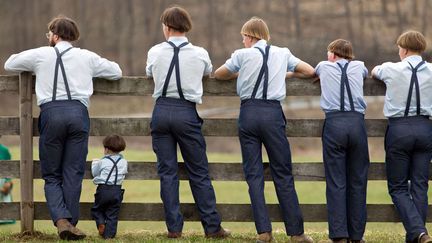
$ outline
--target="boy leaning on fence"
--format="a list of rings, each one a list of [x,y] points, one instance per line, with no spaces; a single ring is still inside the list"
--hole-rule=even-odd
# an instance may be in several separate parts
[[[93,160],[91,170],[94,178],[93,181],[97,186],[97,190],[95,196],[95,201],[91,211],[92,218],[96,221],[96,225],[100,236],[106,239],[113,238],[115,237],[117,231],[118,217],[120,211],[120,207],[123,199],[124,191],[121,186],[127,172],[127,162],[120,153],[126,146],[125,140],[120,135],[109,135],[103,139],[104,153],[104,158]]]
[[[286,87],[285,78],[290,76],[303,77],[310,77],[314,76],[313,68],[293,55],[288,48],[284,48],[269,44],[270,36],[267,24],[261,18],[253,17],[244,24],[240,33],[243,39],[244,48],[235,51],[223,66],[218,68],[215,73],[216,79],[229,80],[237,77],[237,91],[241,100],[238,130],[242,154],[242,160],[245,177],[248,184],[253,215],[257,232],[257,242],[266,243],[273,241],[271,220],[266,206],[264,192],[264,176],[262,160],[262,144],[266,148],[270,162],[270,168],[287,233],[291,238],[291,242],[304,243],[313,242],[312,238],[304,234],[303,216],[299,204],[293,178],[290,146],[286,136],[286,120],[280,102],[286,98]]]
[[[369,158],[367,136],[364,118],[366,104],[363,94],[363,82],[369,73],[363,62],[354,60],[352,45],[348,40],[338,39],[328,44],[327,61],[320,62],[314,70],[319,77],[321,85],[321,107],[325,113],[325,121],[322,134],[323,154],[326,182],[326,191],[329,231],[329,237],[333,243],[358,242],[364,242],[363,237],[366,224],[366,198],[367,176],[369,165]]]
[[[73,42],[78,40],[80,36],[78,26],[75,21],[64,16],[58,16],[50,21],[46,35],[48,46],[27,50],[10,56],[4,65],[6,71],[21,72],[25,71],[34,72],[36,76],[35,91],[40,112],[38,122],[39,134],[39,153],[42,177],[45,183],[44,188],[47,205],[52,220],[57,229],[60,238],[66,240],[79,240],[85,238],[86,234],[77,228],[80,214],[80,199],[85,168],[86,157],[88,152],[88,141],[90,126],[88,110],[90,98],[93,92],[93,77],[99,77],[116,80],[122,78],[122,72],[118,64],[101,57],[93,52],[73,46]]]
[[[432,122],[429,118],[432,114],[432,65],[422,60],[421,55],[426,48],[426,39],[419,31],[407,31],[397,38],[398,52],[401,61],[395,63],[387,62],[375,67],[372,71],[374,77],[384,82],[386,86],[386,93],[384,103],[384,115],[389,119],[384,142],[386,154],[385,159],[388,189],[394,204],[399,214],[406,231],[406,242],[432,242],[425,225],[427,216],[428,204],[428,188],[429,168],[432,155]]]
[[[207,238],[226,238],[232,234],[221,226],[221,217],[216,208],[216,196],[210,179],[206,151],[206,143],[201,128],[204,122],[199,116],[196,109],[196,104],[201,104],[203,91],[202,78],[210,74],[212,69],[211,61],[206,50],[190,43],[186,35],[192,29],[192,21],[188,12],[181,7],[175,6],[164,10],[161,16],[162,28],[166,41],[154,46],[149,50],[146,69],[147,75],[153,77],[155,85],[153,96],[156,100],[152,115],[152,119],[150,123],[153,149],[157,157],[157,169],[160,179],[161,197],[164,207],[168,238],[180,238],[182,234],[184,219],[180,210],[178,165],[177,154],[177,145],[179,146],[189,178],[190,186],[201,218],[201,222]]]

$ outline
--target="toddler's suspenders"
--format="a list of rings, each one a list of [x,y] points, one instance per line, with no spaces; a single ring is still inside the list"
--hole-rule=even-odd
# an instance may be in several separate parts
[[[115,176],[114,185],[117,185],[118,172],[118,168],[117,166],[118,162],[123,158],[121,157],[119,157],[115,162],[110,156],[106,156],[108,157],[104,157],[110,160],[113,163],[113,167],[112,167],[110,172],[109,173],[105,182],[105,185],[108,185],[108,182],[115,168]]]
[[[337,63],[340,68],[342,73],[341,77],[340,86],[340,111],[345,111],[345,85],[347,90],[351,111],[355,111],[354,106],[354,104],[351,91],[350,88],[349,81],[347,75],[347,70],[349,63],[348,61],[342,68],[342,65],[339,63]]]
[[[61,56],[64,54],[73,48],[74,47],[69,47],[69,48],[60,53],[57,47],[54,47],[57,56],[55,68],[54,82],[53,87],[52,101],[56,101],[58,73],[59,66],[60,66],[64,82],[66,91],[68,98],[68,100],[72,100],[67,79],[66,74]]]
[[[174,50],[174,54],[164,83],[162,94],[161,97],[166,97],[168,86],[174,67],[175,67],[176,75],[176,80],[177,88],[180,98],[180,99],[184,100],[185,99],[182,91],[181,84],[180,74],[179,63],[179,54],[180,48],[184,47],[186,45],[190,43],[186,42],[185,42],[179,45],[178,47],[173,43],[169,41],[168,43],[172,46]]]
[[[416,115],[419,116],[420,114],[420,93],[418,79],[417,74],[418,68],[424,64],[425,62],[424,60],[418,64],[415,68],[409,62],[410,68],[411,66],[412,73],[410,85],[408,94],[406,107],[404,115],[404,117],[407,117],[409,112],[410,105],[412,97],[413,90],[413,86],[415,86],[416,92]]]
[[[267,45],[265,49],[265,52],[260,49],[261,48],[256,47],[261,53],[263,57],[263,63],[258,76],[256,83],[254,87],[253,92],[251,96],[252,99],[255,99],[256,94],[259,86],[264,75],[263,92],[262,100],[267,100],[268,81],[269,77],[268,70],[268,61],[270,45]]]

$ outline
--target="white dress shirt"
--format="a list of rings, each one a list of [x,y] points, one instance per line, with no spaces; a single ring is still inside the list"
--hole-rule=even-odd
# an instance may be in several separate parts
[[[181,86],[185,99],[199,104],[202,104],[202,96],[203,92],[202,81],[203,76],[211,74],[212,69],[212,65],[207,51],[203,48],[194,46],[191,43],[181,48],[179,52],[179,59]],[[174,53],[173,47],[168,42],[163,42],[152,47],[148,53],[146,71],[147,76],[153,77],[155,85],[154,93],[152,97],[156,99],[162,95],[163,88]],[[175,68],[174,68],[169,81],[166,97],[179,98],[176,81]],[[177,46],[189,40],[185,37],[171,37],[167,40],[172,42]]]
[[[400,62],[394,63],[388,62],[376,67],[375,76],[386,84],[386,92],[384,106],[384,115],[387,117],[403,117],[406,107],[412,72],[409,63],[414,67],[422,61],[422,57],[417,55],[413,55],[407,57]],[[429,63],[425,63],[418,69],[417,74],[420,92],[420,115],[432,116],[432,65]],[[408,116],[416,116],[416,96],[415,89],[414,86]]]
[[[88,107],[89,105],[89,99],[93,92],[93,88],[92,77],[100,77],[110,79],[120,79],[122,76],[122,72],[118,64],[110,61],[97,55],[97,54],[87,50],[78,48],[73,48],[62,56],[62,58],[71,95],[73,100],[78,100]],[[31,71],[35,73],[36,77],[36,89],[37,103],[39,106],[52,100],[55,68],[57,56],[54,47],[45,46],[39,48],[27,50],[17,54],[13,54],[4,64],[5,70],[18,72],[27,71]],[[57,86],[57,93],[56,100],[66,100],[68,99],[61,70],[59,67]],[[71,43],[64,41],[60,41],[56,45],[60,53],[70,47],[72,47]]]
[[[325,61],[320,62],[316,67],[315,70],[320,79],[321,89],[321,96],[320,105],[324,112],[329,112],[340,111],[340,97],[341,93],[340,89],[341,81],[342,71],[338,64],[339,63],[343,68],[349,60],[344,59],[340,59],[335,62]],[[367,106],[363,93],[363,89],[364,79],[368,76],[368,71],[362,61],[350,61],[347,68],[347,73],[355,111],[364,114]],[[344,100],[344,105],[345,111],[351,111],[349,99],[346,86],[345,85]]]
[[[108,156],[115,161],[120,158],[120,160],[117,164],[118,174],[117,181],[116,185],[120,185],[122,184],[126,174],[128,173],[127,166],[127,162],[121,154],[110,155],[106,156],[99,160],[93,160],[92,165],[91,171],[94,178],[93,180],[94,184],[98,185],[101,184],[105,184],[106,180],[108,177],[109,173],[113,167],[114,163],[109,159],[107,158]],[[115,178],[115,174],[116,170],[114,169],[110,176],[108,181],[108,185],[114,185]]]
[[[263,61],[263,57],[260,51],[254,47],[259,47],[263,52],[268,43],[264,40],[260,40],[250,48],[245,48],[237,50],[231,55],[231,58],[226,61],[225,66],[231,73],[239,73],[237,80],[237,93],[242,100],[251,98],[255,84],[256,84]],[[287,71],[294,71],[300,60],[293,55],[288,48],[282,48],[272,45],[269,50],[268,65],[268,70],[269,78],[268,82],[267,99],[270,100],[277,100],[282,101],[286,95],[286,86],[285,79]],[[262,99],[263,85],[264,82],[261,82],[256,94],[256,99]]]

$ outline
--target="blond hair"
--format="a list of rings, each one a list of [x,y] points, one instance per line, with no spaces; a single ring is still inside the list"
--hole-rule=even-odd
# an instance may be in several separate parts
[[[257,39],[260,40],[262,39],[268,41],[270,40],[270,36],[268,27],[264,20],[260,18],[256,17],[253,17],[247,21],[243,26],[240,33],[243,35],[249,36]]]
[[[417,31],[410,30],[400,35],[397,40],[396,44],[405,49],[416,52],[421,53],[426,49],[426,44],[427,46],[426,40],[422,33],[421,33]]]
[[[354,58],[353,49],[351,42],[343,39],[338,39],[333,41],[328,45],[327,49],[328,51],[333,53],[339,57],[344,58],[350,60]]]

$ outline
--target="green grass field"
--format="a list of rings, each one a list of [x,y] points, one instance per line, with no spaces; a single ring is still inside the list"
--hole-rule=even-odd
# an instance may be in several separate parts
[[[119,223],[118,236],[116,242],[161,242],[166,241],[164,234],[166,230],[164,222],[140,222],[122,221]],[[0,225],[0,241],[26,241],[35,242],[56,241],[55,229],[50,221],[35,221],[35,230],[43,233],[35,236],[24,236],[18,235],[20,228],[19,222],[13,225]],[[126,190],[124,202],[161,202],[159,195],[159,181],[147,180],[126,180],[123,185]],[[403,242],[404,231],[401,223],[368,223],[365,239],[369,242]],[[246,182],[235,182],[213,181],[218,203],[250,203]],[[325,203],[325,182],[302,182],[298,181],[296,185],[300,203],[304,204],[313,203]],[[253,223],[223,222],[223,226],[233,231],[233,238],[228,242],[252,242],[255,236],[255,228]],[[370,181],[368,185],[367,203],[392,203],[386,189],[386,181]],[[203,237],[202,228],[199,222],[186,222],[184,227],[185,235],[184,239],[178,242],[214,242]],[[310,234],[317,240],[325,240],[327,236],[327,223],[305,223],[305,231]],[[124,154],[129,161],[147,160],[152,161],[156,159],[152,151],[127,150]],[[84,180],[81,199],[82,202],[92,202],[96,186],[89,180]],[[93,221],[81,221],[78,226],[90,235],[87,240],[93,242],[99,242]],[[241,161],[241,154],[215,154],[209,153],[209,161]],[[180,202],[194,202],[187,181],[180,181]],[[42,180],[35,180],[34,187],[34,201],[45,201]],[[284,233],[284,227],[282,223],[274,223],[273,227],[277,242],[282,242],[288,239]],[[273,183],[266,183],[265,191],[267,203],[277,203]],[[101,148],[89,148],[88,160],[101,157]],[[15,179],[13,195],[16,202],[21,198],[19,194],[20,189],[19,180]],[[19,159],[19,148],[12,146],[11,151],[14,159]],[[293,158],[294,161],[312,161],[317,158]],[[39,158],[36,149],[34,158]]]

